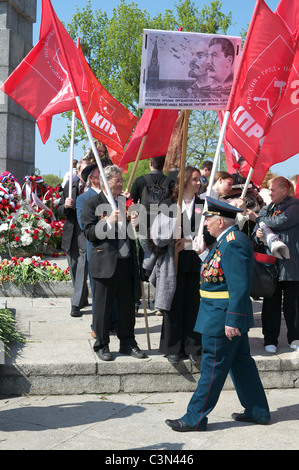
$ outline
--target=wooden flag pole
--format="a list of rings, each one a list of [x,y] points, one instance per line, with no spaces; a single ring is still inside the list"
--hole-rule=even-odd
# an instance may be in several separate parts
[[[141,156],[142,152],[147,136],[146,134],[142,139],[141,145],[140,145],[136,159],[134,163],[134,164],[129,180],[126,188],[126,192],[129,192],[138,164]]]
[[[176,235],[180,226],[181,227],[182,202],[183,197],[184,185],[184,180],[186,160],[187,141],[188,137],[188,130],[190,111],[188,110],[183,110],[184,114],[183,135],[182,149],[181,156],[179,179],[179,185],[178,202],[177,206]],[[178,268],[178,252],[175,248],[175,261],[176,273]]]

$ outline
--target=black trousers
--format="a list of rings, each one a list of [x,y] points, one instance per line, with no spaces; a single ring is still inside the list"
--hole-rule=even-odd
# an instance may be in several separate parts
[[[288,343],[290,344],[295,340],[299,340],[298,312],[299,304],[299,281],[280,281],[274,295],[268,299],[265,298],[263,302],[262,313],[262,324],[264,339],[264,345],[269,345],[271,344],[277,346],[281,323],[281,311],[283,310],[284,317],[286,322]]]
[[[71,276],[73,287],[74,289],[71,301],[71,305],[81,308],[85,304],[88,302],[88,288],[87,283],[88,273],[87,250],[84,248],[79,247],[76,239],[73,239],[70,251],[66,254]]]
[[[198,312],[200,300],[199,287],[200,273],[193,273],[183,272],[179,270],[177,278],[177,285],[170,311],[163,314],[163,320],[161,334],[159,351],[164,354],[168,355],[187,354],[200,355],[201,351],[201,334],[194,332],[194,328]]]
[[[118,258],[116,268],[112,278],[104,279],[93,278],[93,329],[96,335],[96,339],[93,350],[97,351],[110,343],[109,334],[109,319],[116,299],[117,303],[118,315],[117,335],[120,341],[120,347],[132,346],[136,346],[134,331],[135,323],[134,279],[130,269],[131,264],[129,258]]]

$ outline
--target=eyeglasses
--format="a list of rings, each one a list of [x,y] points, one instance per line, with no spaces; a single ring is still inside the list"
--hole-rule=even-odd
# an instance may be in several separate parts
[[[125,181],[121,178],[117,179],[111,179],[110,181],[114,182],[116,184],[123,184],[124,182]]]

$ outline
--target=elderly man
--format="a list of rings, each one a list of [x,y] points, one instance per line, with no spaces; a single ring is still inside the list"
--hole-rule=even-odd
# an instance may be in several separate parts
[[[249,421],[264,425],[271,419],[266,398],[255,363],[250,354],[248,331],[253,324],[253,314],[250,293],[251,280],[253,265],[253,250],[249,239],[235,224],[235,216],[239,209],[225,202],[207,196],[208,211],[203,214],[207,217],[205,223],[210,234],[216,238],[216,242],[207,257],[202,267],[200,288],[201,300],[195,331],[202,333],[203,354],[201,364],[201,376],[198,386],[189,403],[186,414],[180,419],[165,421],[173,430],[182,432],[206,430],[208,420],[207,416],[215,407],[229,371],[241,403],[246,410],[242,413],[232,415],[233,419],[245,422]]]
[[[259,226],[259,222],[264,222],[287,246],[290,252],[290,259],[278,259],[277,264],[279,275],[279,280],[277,288],[272,297],[263,299],[262,316],[262,324],[263,328],[265,351],[271,353],[276,353],[280,331],[281,319],[281,304],[282,306],[287,328],[287,337],[289,346],[293,349],[299,351],[299,318],[298,320],[299,299],[299,199],[291,196],[292,185],[285,177],[275,177],[269,184],[271,203],[261,209],[258,215],[250,210],[250,218],[257,222],[254,230],[255,240],[259,246],[263,247],[263,233]],[[269,249],[265,247],[266,251]]]
[[[115,299],[117,300],[118,314],[118,324],[117,335],[120,341],[120,347],[119,352],[140,359],[148,357],[137,345],[134,334],[135,318],[135,301],[141,297],[135,240],[131,240],[127,235],[125,210],[112,210],[105,192],[105,188],[102,183],[103,191],[94,197],[85,202],[82,212],[81,221],[86,238],[91,243],[90,252],[89,266],[93,281],[93,327],[96,337],[94,348],[101,360],[112,361],[112,355],[109,349],[109,320]],[[119,198],[122,192],[123,184],[122,171],[114,164],[105,168],[105,173],[112,196],[117,203],[125,201],[125,197]]]

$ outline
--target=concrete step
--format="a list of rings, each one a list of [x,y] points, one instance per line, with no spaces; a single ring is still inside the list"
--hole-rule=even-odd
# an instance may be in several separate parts
[[[5,359],[5,363],[0,366],[0,395],[60,395],[155,392],[191,392],[196,388],[200,373],[200,365],[194,365],[187,359],[173,366],[158,352],[162,320],[162,317],[156,316],[151,303],[147,309],[150,345],[146,333],[144,311],[140,310],[136,317],[135,333],[139,347],[147,352],[148,359],[140,360],[118,354],[119,342],[115,335],[111,334],[110,347],[114,360],[110,362],[102,362],[94,352],[90,326],[92,321],[91,307],[84,308],[82,317],[74,318],[70,316],[70,301],[68,296],[45,298],[10,297],[5,299],[6,305],[15,312],[19,331],[25,335],[27,342],[23,344],[11,344]],[[263,384],[266,389],[299,387],[299,353],[292,351],[287,345],[285,324],[283,320],[277,354],[271,355],[264,352],[261,324],[261,301],[254,301],[255,325],[250,332],[251,353],[256,362]],[[233,390],[233,385],[229,377],[225,385],[225,390]]]

